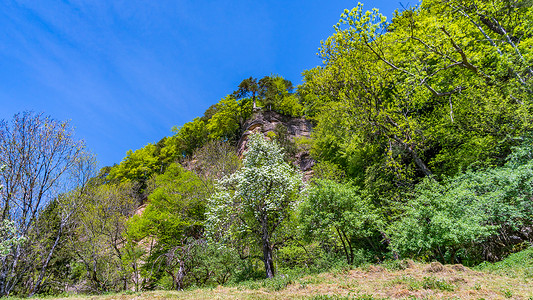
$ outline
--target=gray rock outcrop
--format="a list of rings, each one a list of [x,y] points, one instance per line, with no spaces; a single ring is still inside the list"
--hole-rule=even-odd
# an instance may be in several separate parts
[[[303,118],[292,117],[283,115],[273,111],[267,111],[257,110],[252,116],[244,125],[245,129],[237,145],[238,154],[241,158],[247,147],[248,136],[253,133],[260,133],[268,137],[269,132],[274,132],[282,124],[286,129],[287,136],[290,141],[294,142],[297,137],[310,138],[312,130],[312,126],[311,122]],[[308,150],[298,148],[292,160],[294,165],[304,173],[304,179],[308,179],[312,174],[312,168],[316,162],[310,155]]]

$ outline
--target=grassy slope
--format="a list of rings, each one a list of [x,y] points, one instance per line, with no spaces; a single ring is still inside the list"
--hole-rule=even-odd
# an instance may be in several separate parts
[[[499,263],[482,265],[474,270],[459,265],[421,264],[410,261],[394,262],[384,266],[369,266],[352,270],[343,270],[315,275],[308,275],[295,279],[279,277],[275,279],[243,283],[234,286],[186,290],[182,292],[170,291],[157,291],[138,293],[127,293],[98,296],[73,296],[65,299],[96,299],[100,300],[123,299],[269,299],[415,299],[533,299],[533,247],[522,252],[512,255],[507,259]]]

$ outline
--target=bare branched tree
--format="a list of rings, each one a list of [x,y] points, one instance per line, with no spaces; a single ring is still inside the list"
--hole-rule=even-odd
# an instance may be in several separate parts
[[[0,296],[5,296],[15,291],[21,294],[33,294],[37,292],[46,278],[48,264],[61,239],[63,232],[78,205],[75,201],[62,201],[62,196],[68,191],[76,191],[82,194],[84,185],[93,174],[94,160],[86,151],[84,143],[75,139],[73,130],[68,121],[62,122],[31,112],[25,112],[20,114],[16,114],[11,122],[4,120],[0,121],[0,165],[6,165],[6,170],[0,174],[0,182],[4,187],[0,202],[0,221],[9,220],[13,221],[19,234],[26,237],[25,242],[11,248],[8,255],[0,259]],[[52,234],[42,234],[36,225],[41,213],[51,201],[58,201],[59,208],[59,229]]]

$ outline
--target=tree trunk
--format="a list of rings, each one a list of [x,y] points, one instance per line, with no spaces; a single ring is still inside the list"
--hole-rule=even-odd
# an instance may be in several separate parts
[[[273,278],[274,276],[273,260],[272,255],[272,250],[268,244],[263,241],[263,259],[265,267],[266,275],[267,278]]]
[[[335,227],[336,230],[342,243],[344,252],[345,254],[347,263],[350,264],[350,259],[348,251],[342,235],[341,234],[339,229],[337,228],[339,227]]]
[[[264,218],[263,216],[262,233],[262,241],[263,255],[263,259],[265,267],[266,275],[267,278],[273,278],[274,276],[273,253],[272,248],[270,244],[270,238],[268,230],[267,220],[266,215]]]

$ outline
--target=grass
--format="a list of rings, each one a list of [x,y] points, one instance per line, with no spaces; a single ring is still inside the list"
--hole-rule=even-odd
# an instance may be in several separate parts
[[[493,263],[484,263],[476,267],[475,269],[483,272],[487,272],[506,276],[516,278],[533,279],[533,247],[530,247],[524,250],[510,255],[505,259],[499,262]]]
[[[419,299],[533,299],[533,278],[532,274],[533,258],[533,247],[524,251],[512,255],[503,261],[493,264],[487,264],[471,269],[458,265],[447,265],[443,266],[438,263],[424,264],[411,261],[393,261],[378,265],[369,265],[355,269],[343,268],[331,272],[311,275],[298,276],[294,274],[275,277],[271,279],[242,282],[238,284],[210,288],[190,289],[183,291],[154,291],[138,293],[128,292],[97,296],[74,295],[57,299],[89,299],[93,300],[130,299],[286,299],[338,300]]]

